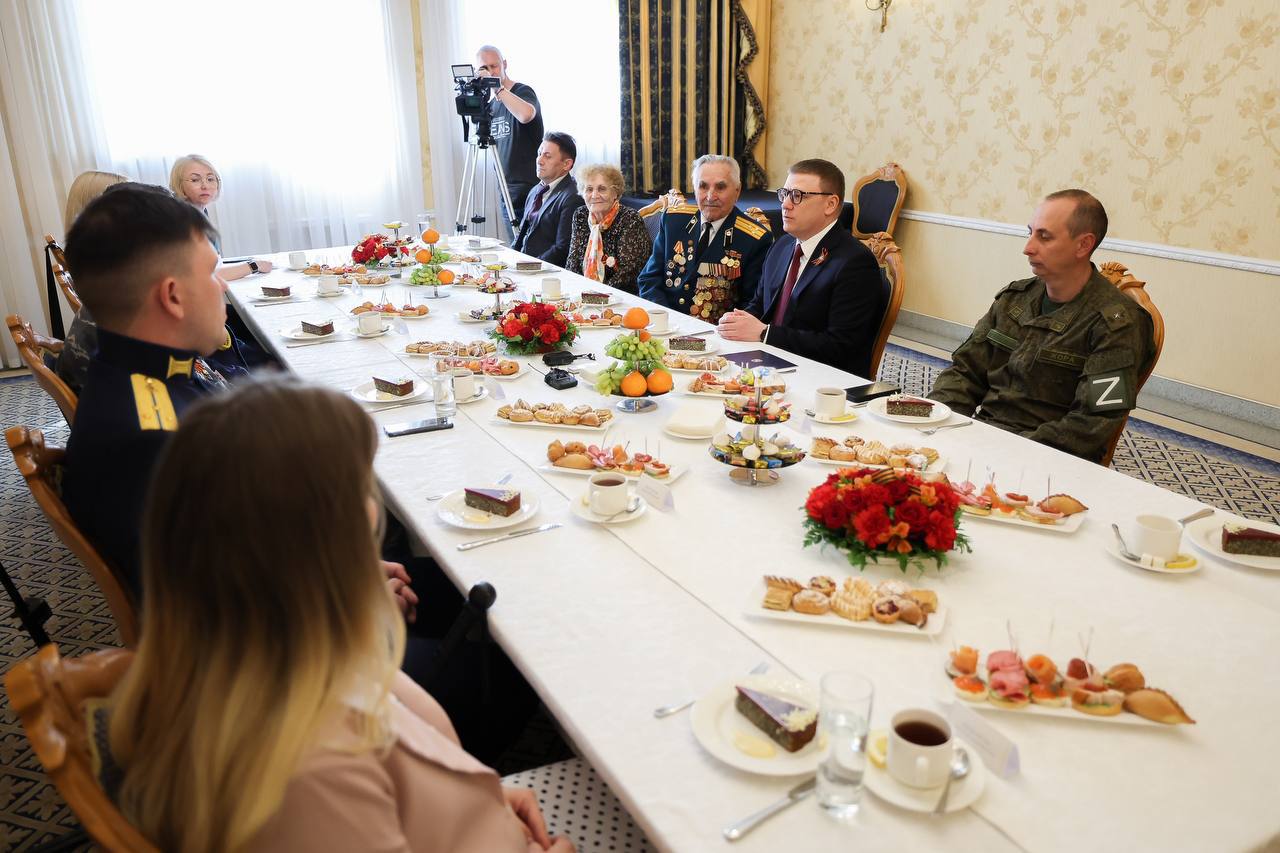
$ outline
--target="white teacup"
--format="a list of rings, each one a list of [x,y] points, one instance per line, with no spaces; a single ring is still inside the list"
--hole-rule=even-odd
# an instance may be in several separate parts
[[[834,418],[841,416],[845,413],[846,395],[843,389],[831,387],[822,387],[817,389],[814,404],[815,413],[821,416]]]
[[[553,277],[543,278],[541,287],[542,297],[547,300],[554,300],[561,298],[561,282],[559,278]]]
[[[1173,519],[1157,515],[1143,514],[1135,518],[1133,548],[1139,556],[1148,555],[1169,561],[1178,555],[1182,536],[1182,527]]]
[[[651,332],[659,333],[667,331],[669,327],[669,317],[668,313],[665,309],[655,308],[648,311],[650,319],[649,328]]]
[[[307,265],[306,253],[301,251],[289,252],[288,259],[288,264],[290,269],[295,271],[304,269]]]
[[[383,319],[379,313],[375,311],[359,314],[357,319],[358,329],[361,334],[374,334],[380,332],[383,328]]]
[[[629,500],[627,482],[624,475],[610,472],[601,472],[590,476],[588,487],[588,502],[590,510],[597,515],[610,516],[625,511]]]
[[[926,789],[941,786],[948,776],[954,748],[951,727],[947,720],[937,713],[923,709],[906,709],[893,716],[888,737],[886,765],[889,774],[897,781],[909,787]]]
[[[320,294],[336,294],[340,292],[341,288],[339,280],[339,276],[326,274],[318,276],[317,285],[317,292]]]
[[[457,368],[452,370],[454,392],[456,401],[468,401],[477,394],[477,388],[475,375],[471,370],[463,368]]]

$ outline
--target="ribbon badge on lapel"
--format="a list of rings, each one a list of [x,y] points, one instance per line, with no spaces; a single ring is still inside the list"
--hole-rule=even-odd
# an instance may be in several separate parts
[[[829,253],[827,249],[823,248],[819,254],[811,261],[811,266],[819,266],[827,260]]]

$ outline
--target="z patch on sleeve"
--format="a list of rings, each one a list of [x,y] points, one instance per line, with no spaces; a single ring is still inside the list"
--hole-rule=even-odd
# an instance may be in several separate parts
[[[1087,404],[1092,413],[1103,413],[1134,408],[1133,390],[1129,371],[1117,370],[1099,374],[1088,376]]]

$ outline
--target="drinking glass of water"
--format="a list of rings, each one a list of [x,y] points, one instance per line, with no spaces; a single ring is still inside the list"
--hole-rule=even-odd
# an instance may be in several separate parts
[[[451,417],[457,412],[452,371],[445,367],[443,363],[437,363],[434,370],[429,377],[431,383],[437,418]]]
[[[828,748],[817,775],[817,796],[819,804],[832,816],[848,820],[856,815],[861,799],[866,761],[866,743],[874,693],[873,683],[861,674],[850,671],[835,671],[823,675],[820,682],[819,738],[825,738]]]

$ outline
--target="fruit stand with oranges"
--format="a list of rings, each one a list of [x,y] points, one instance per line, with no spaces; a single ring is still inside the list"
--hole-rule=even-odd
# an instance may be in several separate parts
[[[440,238],[439,233],[433,229],[427,229],[422,235],[422,240],[425,245],[415,253],[414,258],[419,264],[413,271],[410,278],[410,284],[426,286],[449,285],[455,281],[455,273],[441,266],[452,258],[450,253],[436,246]]]
[[[658,396],[669,392],[675,387],[671,374],[661,366],[661,360],[666,351],[665,342],[652,336],[646,329],[650,322],[649,313],[642,308],[633,307],[624,314],[622,326],[630,331],[615,338],[605,347],[606,354],[620,360],[600,372],[595,385],[599,392],[606,395],[620,394],[629,397]]]

